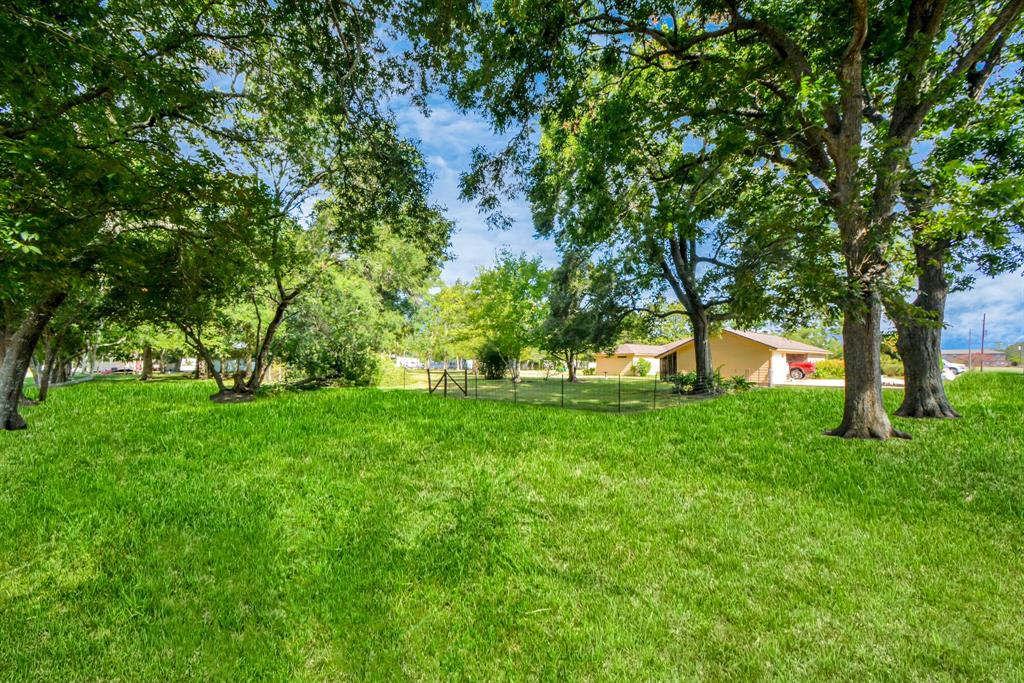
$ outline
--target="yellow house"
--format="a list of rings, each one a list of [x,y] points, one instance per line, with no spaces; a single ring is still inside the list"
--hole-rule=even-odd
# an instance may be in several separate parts
[[[626,343],[619,346],[611,354],[597,354],[595,375],[599,376],[632,375],[636,374],[634,367],[635,363],[639,358],[649,361],[650,368],[647,374],[652,376],[658,373],[660,355],[674,344],[652,345]]]
[[[789,377],[789,362],[812,362],[826,358],[831,352],[821,348],[779,336],[765,333],[725,329],[710,339],[712,365],[725,378],[740,376],[758,384],[771,385],[784,383]],[[693,340],[689,339],[667,345],[658,355],[659,373],[662,377],[674,374],[693,371],[695,367]]]

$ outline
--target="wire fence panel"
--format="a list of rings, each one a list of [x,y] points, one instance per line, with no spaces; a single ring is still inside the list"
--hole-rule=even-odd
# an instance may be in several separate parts
[[[478,373],[462,370],[435,370],[403,369],[400,384],[397,377],[392,378],[385,388],[428,392],[439,397],[464,400],[487,400],[562,407],[574,409],[626,413],[673,407],[699,400],[699,396],[683,393],[672,383],[653,376],[649,377],[580,375],[575,382],[570,382],[566,373],[522,372],[516,382],[507,376],[500,379],[488,379]],[[736,374],[755,384],[768,385],[769,375],[767,368],[740,370]]]

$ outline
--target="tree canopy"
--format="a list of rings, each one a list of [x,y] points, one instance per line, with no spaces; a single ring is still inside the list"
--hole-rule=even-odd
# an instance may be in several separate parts
[[[740,2],[551,4],[542,2],[420,5],[428,20],[416,19],[422,63],[432,69],[462,105],[486,110],[497,130],[519,131],[509,148],[496,155],[480,155],[466,186],[490,209],[500,200],[510,171],[527,178],[537,154],[529,128],[577,111],[577,121],[593,114],[607,87],[646,78],[657,84],[648,94],[625,104],[631,114],[645,118],[659,137],[683,146],[688,138],[748,157],[752,166],[776,169],[826,212],[835,238],[820,241],[823,257],[841,259],[842,268],[835,273],[832,303],[843,311],[847,377],[843,421],[832,433],[840,436],[886,438],[895,434],[881,400],[879,343],[882,297],[899,228],[894,216],[916,143],[951,113],[969,110],[1014,79],[1019,61],[1016,36],[1024,3],[1019,0],[936,2],[921,0],[875,7],[862,0],[815,4],[774,0]]]

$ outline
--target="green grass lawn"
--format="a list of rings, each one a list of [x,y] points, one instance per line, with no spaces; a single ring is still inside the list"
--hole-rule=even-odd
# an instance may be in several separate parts
[[[450,398],[461,398],[506,401],[510,402],[612,412],[633,412],[677,406],[699,399],[674,392],[672,384],[652,377],[614,377],[580,376],[577,382],[564,381],[563,375],[523,375],[520,382],[513,383],[510,378],[487,380],[471,372],[451,371],[447,394],[444,393],[443,374],[440,370],[432,373],[429,377],[425,371],[409,371],[403,374],[394,374],[387,388],[426,391],[433,385],[435,395],[444,395]]]
[[[1021,680],[1024,673],[1024,378],[1011,374],[976,373],[952,382],[949,392],[965,418],[952,422],[896,422],[916,440],[860,444],[819,436],[838,422],[842,393],[832,390],[764,389],[664,410],[622,416],[484,401],[446,401],[414,391],[334,390],[280,395],[241,405],[214,405],[206,399],[213,386],[190,381],[96,381],[55,390],[46,405],[25,409],[31,431],[0,435],[0,680],[346,679],[668,679],[693,678]],[[895,408],[899,391],[885,396]]]

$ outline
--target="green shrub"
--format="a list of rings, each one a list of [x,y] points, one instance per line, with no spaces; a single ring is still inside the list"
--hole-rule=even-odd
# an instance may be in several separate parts
[[[594,376],[596,373],[596,368],[586,367],[581,370],[580,374],[587,376]]]
[[[886,358],[883,357],[881,364],[881,373],[883,376],[894,377],[904,377],[904,367],[902,362],[898,360]]]
[[[377,378],[377,386],[386,387],[401,387],[405,378],[406,369],[396,365],[391,359],[386,356],[381,356],[379,366],[379,375]]]
[[[667,376],[665,380],[673,385],[673,393],[688,394],[693,393],[697,380],[697,376],[696,372],[686,372]]]
[[[633,373],[637,376],[643,377],[648,375],[652,366],[650,362],[643,358],[635,359],[633,366]]]
[[[840,379],[845,377],[845,366],[844,361],[836,359],[826,359],[818,361],[815,365],[815,370],[814,377],[822,379]]]
[[[744,376],[740,375],[736,375],[723,382],[723,388],[729,391],[733,391],[737,392],[751,390],[756,384]]]
[[[479,372],[483,375],[485,379],[502,379],[505,375],[508,369],[506,361],[503,355],[492,343],[485,343],[479,352]]]
[[[717,369],[710,378],[710,386],[704,388],[707,392],[712,393],[734,390],[743,390],[753,385],[742,377],[724,380]],[[673,393],[691,394],[698,392],[698,376],[695,371],[668,376],[664,379],[673,385]],[[737,378],[746,384],[741,387],[736,384]]]

